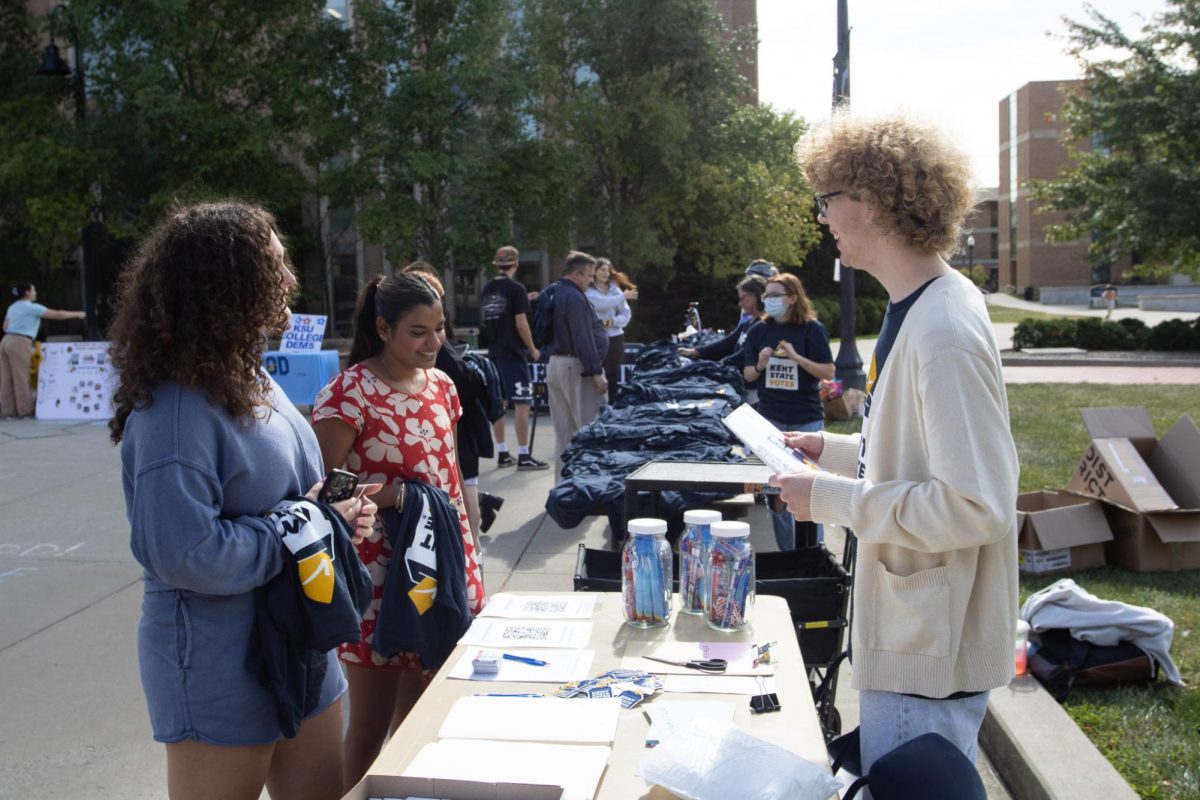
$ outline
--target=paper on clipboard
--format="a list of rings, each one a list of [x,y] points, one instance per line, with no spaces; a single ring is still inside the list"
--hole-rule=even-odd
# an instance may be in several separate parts
[[[589,621],[529,620],[518,620],[478,617],[459,641],[460,644],[496,648],[564,648],[579,649],[587,647],[591,638],[593,623]]]
[[[499,593],[490,597],[479,616],[519,619],[591,619],[594,613],[595,597],[590,595],[517,595],[509,593]]]
[[[776,692],[774,677],[760,676],[703,675],[679,675],[664,675],[663,682],[663,691],[669,693],[726,694],[751,696]]]
[[[721,420],[742,442],[750,450],[777,474],[786,474],[801,471],[807,468],[820,471],[820,467],[808,456],[790,448],[784,443],[783,434],[776,427],[763,417],[748,404],[743,404]]]

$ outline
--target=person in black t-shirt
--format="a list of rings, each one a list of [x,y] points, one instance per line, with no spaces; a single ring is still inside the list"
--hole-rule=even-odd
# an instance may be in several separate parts
[[[819,396],[819,380],[834,378],[835,370],[827,332],[819,321],[799,279],[792,274],[784,273],[768,279],[763,295],[764,308],[767,319],[749,329],[742,347],[745,379],[749,383],[758,380],[758,399],[753,408],[782,431],[819,431],[823,429],[824,408]],[[772,518],[777,544],[780,550],[795,549],[795,527],[793,515],[777,503],[772,508]],[[818,541],[823,540],[823,530],[818,526]]]
[[[493,426],[497,449],[497,466],[517,465],[520,470],[538,470],[548,468],[548,464],[532,457],[529,450],[529,421],[533,394],[528,357],[535,361],[540,360],[540,353],[534,344],[529,323],[529,300],[525,287],[515,279],[519,257],[517,248],[505,245],[499,248],[492,262],[499,274],[485,285],[481,298],[481,316],[490,344],[488,356],[495,365],[503,383],[506,406],[514,409],[519,457],[514,461],[508,451],[506,440],[505,418],[501,417]]]

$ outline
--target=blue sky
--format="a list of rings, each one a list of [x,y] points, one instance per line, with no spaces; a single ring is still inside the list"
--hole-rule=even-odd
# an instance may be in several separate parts
[[[999,101],[1029,81],[1079,78],[1076,61],[1063,54],[1067,32],[1061,18],[1086,19],[1085,2],[1074,0],[848,0],[851,32],[851,104],[856,113],[877,114],[902,109],[945,127],[969,153],[980,186],[996,186],[998,179]],[[836,0],[758,0],[760,101],[815,121],[828,119],[830,112],[833,56],[836,50]],[[1095,0],[1090,5],[1121,24],[1126,33],[1137,34],[1148,17],[1166,9],[1166,0]]]

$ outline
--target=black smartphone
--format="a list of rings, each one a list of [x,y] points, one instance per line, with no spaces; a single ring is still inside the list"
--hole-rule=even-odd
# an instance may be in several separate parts
[[[331,469],[327,474],[322,488],[319,493],[318,498],[321,502],[334,503],[349,499],[353,494],[358,484],[358,477],[353,473],[339,469]]]

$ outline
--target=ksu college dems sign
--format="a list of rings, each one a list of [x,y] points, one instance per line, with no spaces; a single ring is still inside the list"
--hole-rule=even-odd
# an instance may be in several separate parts
[[[115,387],[116,377],[110,363],[107,342],[73,342],[69,343],[47,343],[42,345],[42,360],[39,366],[36,415],[39,420],[108,420],[112,415],[112,397]]]
[[[316,352],[321,350],[327,322],[327,315],[317,315],[294,314],[291,319],[291,323],[282,336],[279,351],[287,353],[305,353]]]

